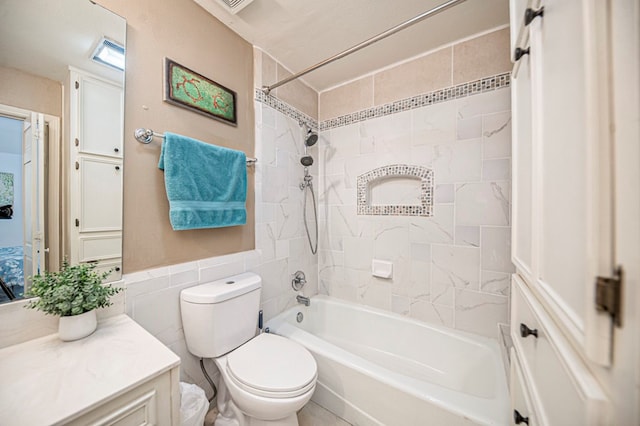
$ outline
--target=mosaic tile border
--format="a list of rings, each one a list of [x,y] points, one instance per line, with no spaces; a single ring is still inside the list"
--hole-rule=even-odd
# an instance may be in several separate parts
[[[400,100],[387,104],[348,114],[320,122],[307,115],[288,104],[271,95],[267,95],[259,88],[255,88],[255,100],[269,106],[299,122],[303,122],[315,130],[323,131],[367,120],[447,101],[496,90],[502,88],[510,87],[510,72],[504,73],[422,94]]]
[[[409,216],[419,216],[432,217],[433,213],[433,171],[427,167],[415,165],[399,164],[394,164],[377,168],[358,176],[357,181],[357,215],[386,215]],[[421,179],[420,198],[420,204],[412,205],[370,205],[370,184],[376,181],[393,177],[413,177]]]
[[[282,101],[274,96],[265,94],[261,89],[255,88],[255,100],[268,106],[299,122],[303,122],[307,124],[307,126],[317,131],[318,129],[318,121],[285,102]]]
[[[394,102],[326,120],[321,122],[319,127],[320,131],[328,130],[339,127],[363,121],[430,105],[451,100],[496,90],[502,88],[510,87],[510,72],[500,74],[446,88],[400,100]]]

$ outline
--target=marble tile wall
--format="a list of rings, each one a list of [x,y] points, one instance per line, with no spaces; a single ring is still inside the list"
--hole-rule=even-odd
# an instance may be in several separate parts
[[[510,142],[511,128],[509,87],[360,122],[320,132],[320,217],[319,292],[391,311],[414,318],[497,338],[497,323],[508,323],[509,273],[514,272],[510,260]],[[356,215],[356,180],[358,175],[387,164],[410,164],[432,168],[434,179],[434,214],[432,218]],[[395,273],[390,281],[371,277],[371,262],[373,258],[393,261]]]

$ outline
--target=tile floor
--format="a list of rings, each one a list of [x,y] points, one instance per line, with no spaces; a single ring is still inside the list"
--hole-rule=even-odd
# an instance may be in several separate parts
[[[310,401],[303,409],[298,412],[298,416],[299,426],[351,426],[351,424],[342,419],[320,406]],[[204,426],[213,426],[214,424],[217,413],[217,409],[213,408],[206,416]]]
[[[352,425],[349,423],[320,406],[310,401],[303,409],[298,412],[298,416],[299,426],[348,426]]]

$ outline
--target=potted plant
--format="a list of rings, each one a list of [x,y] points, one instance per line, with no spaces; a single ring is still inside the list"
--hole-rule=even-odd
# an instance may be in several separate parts
[[[111,306],[110,297],[120,292],[123,288],[115,288],[110,285],[102,285],[103,280],[108,276],[111,271],[100,273],[94,271],[97,265],[90,263],[71,265],[65,259],[59,272],[46,272],[42,275],[37,275],[31,278],[32,284],[27,296],[38,297],[28,303],[25,307],[42,311],[46,314],[56,315],[60,317],[59,326],[59,337],[64,341],[71,341],[80,339],[93,333],[97,326],[96,309]]]

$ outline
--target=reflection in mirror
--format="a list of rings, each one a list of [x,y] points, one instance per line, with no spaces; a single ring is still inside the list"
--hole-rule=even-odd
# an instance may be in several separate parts
[[[29,277],[50,270],[57,270],[64,256],[72,263],[96,262],[99,270],[112,270],[110,281],[121,276],[123,123],[125,20],[88,0],[22,0],[2,3],[0,9],[0,72],[7,88],[0,93],[0,303],[23,298],[28,289]]]

